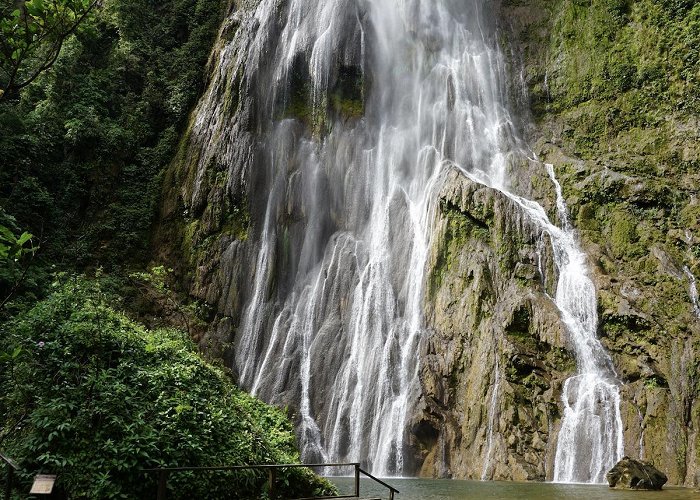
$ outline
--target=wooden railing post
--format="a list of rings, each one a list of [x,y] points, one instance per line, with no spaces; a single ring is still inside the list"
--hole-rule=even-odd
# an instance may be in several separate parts
[[[7,466],[7,473],[5,489],[5,500],[10,500],[12,490],[12,486],[14,471],[12,466],[8,463]]]
[[[358,499],[360,496],[360,466],[359,462],[354,464],[355,468],[355,495]]]
[[[157,500],[166,500],[167,492],[167,483],[168,471],[161,470],[158,475],[158,485]]]
[[[275,483],[276,481],[276,469],[272,468],[271,467],[268,471],[269,479],[269,495],[270,499],[274,500],[276,497]]]

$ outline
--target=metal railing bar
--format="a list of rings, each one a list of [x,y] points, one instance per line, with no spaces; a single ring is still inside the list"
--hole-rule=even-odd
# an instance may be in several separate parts
[[[360,474],[361,474],[383,486],[389,489],[389,499],[393,500],[395,493],[401,493],[397,489],[374,476],[368,472],[360,468],[360,463],[333,463],[329,464],[282,464],[254,465],[195,467],[170,467],[142,469],[140,470],[145,473],[158,473],[158,487],[157,500],[165,500],[167,495],[167,480],[170,473],[177,472],[209,472],[255,470],[256,469],[268,471],[268,479],[271,497],[275,494],[276,471],[280,469],[297,468],[353,467],[355,470],[355,495],[344,495],[301,498],[295,500],[314,500],[359,498],[360,491]]]
[[[354,495],[341,495],[337,496],[321,496],[309,497],[293,499],[296,500],[312,500],[337,499],[358,498],[358,496]]]
[[[13,460],[1,453],[0,454],[0,458],[6,465],[6,472],[5,489],[4,496],[5,500],[10,500],[12,493],[13,487],[14,473],[19,470],[19,467]]]
[[[271,469],[294,468],[340,467],[353,467],[360,464],[350,463],[337,463],[335,464],[283,464],[277,465],[273,464],[267,465],[253,465],[231,466],[218,466],[196,467],[168,467],[141,469],[142,472],[160,472],[164,471],[171,472],[196,471],[223,471],[236,470],[259,469]]]
[[[366,471],[360,468],[360,472],[364,475],[370,478],[376,482],[382,485],[391,490],[395,493],[401,493],[396,489],[390,485],[377,478]]]

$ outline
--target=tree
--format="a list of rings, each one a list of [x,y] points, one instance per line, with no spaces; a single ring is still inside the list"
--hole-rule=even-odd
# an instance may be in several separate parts
[[[42,73],[51,67],[56,60],[66,39],[73,34],[98,4],[100,0],[5,0],[9,5],[0,8],[0,102],[17,96],[20,90],[28,85]]]

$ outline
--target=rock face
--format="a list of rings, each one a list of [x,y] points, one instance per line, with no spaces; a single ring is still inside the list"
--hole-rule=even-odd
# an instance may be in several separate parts
[[[700,210],[697,188],[700,182],[700,150],[697,139],[700,105],[684,105],[689,96],[698,95],[698,81],[679,77],[697,63],[684,59],[687,41],[675,34],[700,14],[700,3],[673,6],[649,0],[630,2],[575,2],[563,0],[504,0],[501,5],[502,30],[510,35],[512,74],[522,76],[513,86],[514,102],[521,103],[521,115],[531,114],[528,141],[541,160],[552,164],[562,185],[570,215],[591,264],[598,295],[601,341],[611,354],[622,382],[621,405],[626,452],[651,461],[667,472],[670,483],[691,486],[700,462],[700,400],[698,396],[700,337],[696,278],[700,273]],[[678,85],[668,86],[659,82],[677,79]],[[669,47],[673,57],[666,57],[662,46]],[[652,76],[650,67],[665,68]]]
[[[546,268],[538,261],[537,252],[540,237],[535,228],[504,194],[471,181],[452,171],[447,177],[440,198],[440,209],[435,226],[438,233],[429,263],[432,272],[425,299],[426,319],[432,334],[424,346],[421,380],[423,387],[422,407],[416,414],[413,428],[422,476],[482,479],[544,480],[551,476],[557,429],[560,418],[559,401],[562,382],[576,367],[556,307],[548,297],[542,273]]]
[[[656,490],[661,490],[663,486],[668,480],[667,476],[648,463],[636,460],[626,456],[621,460],[605,475],[610,487],[621,489]]]

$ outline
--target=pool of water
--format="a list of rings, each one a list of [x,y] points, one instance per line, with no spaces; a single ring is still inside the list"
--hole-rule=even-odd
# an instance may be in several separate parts
[[[385,481],[399,490],[400,494],[396,496],[396,500],[525,500],[533,499],[540,500],[694,500],[700,500],[700,494],[691,489],[670,487],[665,488],[661,491],[628,491],[614,490],[604,485],[557,484],[550,483],[492,482],[416,479],[389,479]],[[388,490],[364,478],[361,483],[361,497],[377,496],[383,498],[388,498]],[[354,478],[328,478],[339,487],[341,494],[354,494]]]

